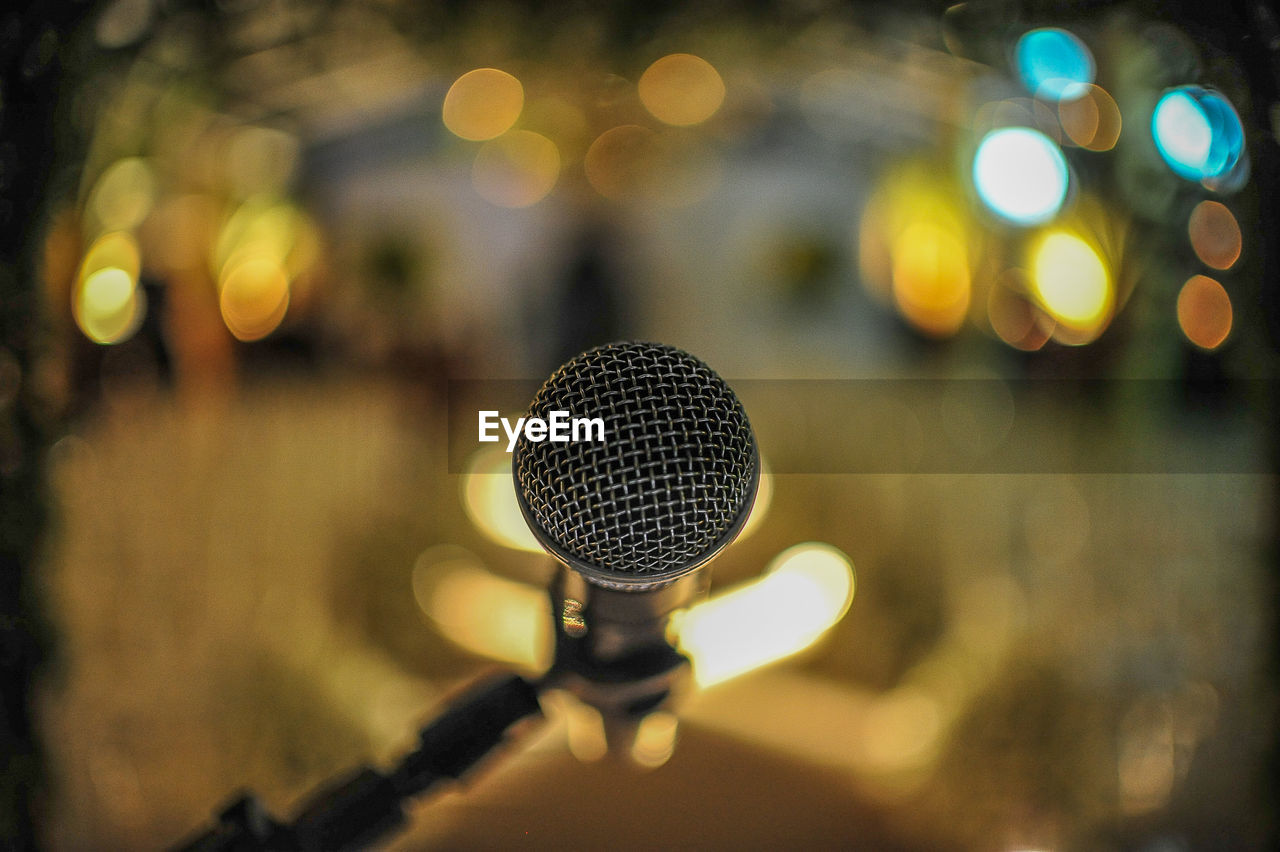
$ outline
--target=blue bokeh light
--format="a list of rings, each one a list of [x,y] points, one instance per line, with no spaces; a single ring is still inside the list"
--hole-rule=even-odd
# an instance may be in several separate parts
[[[1095,62],[1087,46],[1075,35],[1065,30],[1054,28],[1043,28],[1027,32],[1017,42],[1014,52],[1016,70],[1024,86],[1032,94],[1052,101],[1071,100],[1083,96],[1095,77]]]
[[[1004,220],[1016,225],[1029,226],[1043,223],[1053,218],[1066,200],[1069,182],[1069,173],[1065,157],[1057,144],[1042,132],[1028,127],[1006,127],[991,131],[980,142],[973,161],[972,174],[977,194],[989,209]]]
[[[1198,86],[1182,86],[1166,92],[1159,100],[1152,115],[1152,132],[1157,149],[1170,168],[1181,177],[1194,181],[1206,181],[1226,176],[1239,164],[1244,151],[1244,136],[1242,124],[1232,105],[1218,92]]]

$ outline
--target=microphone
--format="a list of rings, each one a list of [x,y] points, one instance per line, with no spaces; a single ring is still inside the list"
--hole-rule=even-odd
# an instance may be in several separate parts
[[[549,420],[554,412],[603,423],[603,440],[533,441],[525,430],[514,449],[513,473],[519,506],[536,539],[563,566],[550,590],[557,636],[555,662],[546,682],[566,687],[609,719],[636,719],[665,703],[687,678],[688,660],[677,652],[668,637],[669,616],[705,596],[710,580],[708,562],[735,538],[748,517],[758,485],[760,464],[755,438],[743,406],[727,383],[703,362],[681,350],[657,343],[625,342],[605,345],[578,355],[553,372],[533,399],[528,417]]]

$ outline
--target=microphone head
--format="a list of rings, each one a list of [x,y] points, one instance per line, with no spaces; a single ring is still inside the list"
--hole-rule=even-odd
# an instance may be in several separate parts
[[[519,504],[535,536],[551,554],[598,585],[621,590],[642,590],[662,586],[701,567],[736,536],[751,510],[760,474],[755,438],[742,405],[724,380],[698,359],[678,349],[661,344],[628,342],[603,345],[575,357],[551,375],[532,401],[528,417],[548,418],[553,411],[564,411],[572,418],[601,418],[604,424],[604,440],[532,441],[523,432],[514,450],[513,471]]]

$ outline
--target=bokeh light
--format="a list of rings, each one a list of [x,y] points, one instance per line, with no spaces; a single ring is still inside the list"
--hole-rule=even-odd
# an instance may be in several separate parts
[[[476,557],[461,548],[443,546],[426,551],[416,560],[412,576],[413,594],[420,608],[434,623],[444,637],[473,653],[538,672],[550,664],[553,631],[547,599],[543,590],[495,575],[486,570]]]
[[[1072,332],[1082,333],[1092,340],[1109,319],[1114,300],[1112,276],[1099,250],[1080,235],[1066,230],[1053,230],[1044,235],[1036,242],[1031,254],[1031,278],[1032,288],[1039,305],[1061,326]],[[1077,339],[1068,342],[1084,342]]]
[[[540,134],[525,130],[518,130],[503,135],[484,144],[477,153],[472,170],[473,185],[480,196],[499,207],[522,208],[538,203],[549,194],[558,180],[561,163],[559,151],[553,142]]]
[[[1216,91],[1197,86],[1182,86],[1166,92],[1159,100],[1152,115],[1152,132],[1158,151],[1172,170],[1183,178],[1194,181],[1224,177],[1236,167],[1244,150],[1244,136],[1240,119],[1227,99]]]
[[[643,105],[655,118],[669,125],[688,126],[704,122],[717,112],[724,101],[726,90],[722,79],[714,67],[704,59],[688,54],[678,53],[666,56],[654,62],[643,74],[637,84],[638,95]]]
[[[589,182],[604,197],[614,199],[631,198],[641,194],[646,185],[656,152],[656,139],[653,131],[637,125],[622,125],[604,132],[592,143],[585,156],[584,169]]]
[[[103,231],[129,230],[138,226],[151,210],[156,194],[156,182],[152,169],[146,160],[138,157],[129,157],[117,161],[107,168],[98,179],[90,195],[89,206]]]
[[[222,317],[229,331],[240,341],[254,341],[267,336],[279,326],[286,314],[290,299],[289,281],[282,266],[270,257],[254,256],[230,267],[220,282],[219,305]]]
[[[1198,258],[1208,266],[1218,270],[1225,270],[1233,266],[1240,256],[1243,246],[1242,233],[1238,222],[1232,211],[1220,202],[1206,200],[1199,203],[1193,210],[1188,223],[1188,235],[1193,249]]]
[[[481,68],[465,73],[453,83],[445,97],[442,110],[442,119],[446,127],[458,137],[472,141],[483,141],[498,137],[512,127],[520,116],[524,101],[523,85],[513,75],[495,68]]]
[[[98,270],[110,267],[116,267],[127,272],[131,278],[135,279],[140,275],[141,263],[140,251],[137,241],[131,233],[119,231],[105,234],[96,239],[85,254],[80,267],[79,278],[82,282]]]
[[[963,323],[970,300],[970,275],[966,247],[955,229],[936,221],[923,220],[908,225],[893,243],[892,279],[894,300],[902,314],[918,328],[934,336],[947,336],[955,333]]]
[[[1004,220],[1017,225],[1032,225],[1047,222],[1059,212],[1067,196],[1069,174],[1064,156],[1056,143],[1040,131],[1025,127],[1007,127],[991,131],[980,142],[973,161],[972,174],[975,188],[979,196],[989,209]]]
[[[145,316],[146,303],[144,294],[137,284],[142,264],[136,239],[129,232],[117,231],[102,235],[90,246],[81,262],[72,296],[72,313],[77,326],[89,339],[101,344],[122,343],[135,333]]]
[[[794,546],[778,555],[762,577],[715,596],[673,618],[672,628],[678,637],[679,649],[691,658],[696,682],[705,688],[807,649],[843,617],[854,595],[853,565],[841,551],[827,544],[811,542]]]
[[[1025,297],[1025,287],[1014,288],[999,282],[988,291],[987,311],[988,319],[993,332],[1006,344],[1023,351],[1036,351],[1042,348],[1050,337],[1053,329],[1054,322]]]
[[[1095,65],[1092,55],[1087,46],[1075,35],[1065,30],[1056,28],[1042,28],[1027,32],[1018,41],[1014,50],[1015,63],[1019,77],[1028,91],[1037,96],[1054,101],[1077,98],[1085,93],[1085,86],[1094,81]]]
[[[971,299],[973,238],[962,211],[958,194],[933,170],[918,164],[890,172],[868,200],[860,221],[858,250],[860,271],[865,286],[879,299],[892,303],[905,320],[921,332],[938,338],[955,334],[963,324]]]
[[[645,716],[639,723],[631,750],[632,759],[641,767],[654,768],[661,766],[667,762],[673,754],[678,732],[678,719],[675,714],[664,711],[656,711]]]
[[[505,547],[535,553],[545,552],[532,533],[520,509],[512,479],[511,455],[498,448],[486,448],[478,451],[469,460],[461,485],[463,506],[467,516],[480,532],[492,541]]]
[[[1230,298],[1224,287],[1216,280],[1204,275],[1194,275],[1184,284],[1178,296],[1176,309],[1179,325],[1188,340],[1202,349],[1213,350],[1220,346],[1230,334],[1233,321],[1233,312]]]
[[[79,327],[88,338],[99,344],[114,344],[126,340],[138,329],[145,312],[145,300],[134,277],[127,271],[116,266],[106,266],[91,273],[77,286],[73,303],[73,315]]]
[[[266,196],[255,196],[241,204],[223,226],[218,236],[212,256],[212,268],[215,275],[223,276],[233,267],[249,259],[264,258],[279,264],[291,280],[306,270],[315,262],[318,252],[318,238],[313,224],[308,216],[291,204]]]
[[[1111,150],[1118,142],[1122,127],[1122,115],[1116,102],[1109,92],[1097,85],[1087,85],[1080,96],[1069,100],[1062,100],[1058,105],[1058,116],[1061,128],[1071,142],[1084,149],[1098,152]]]

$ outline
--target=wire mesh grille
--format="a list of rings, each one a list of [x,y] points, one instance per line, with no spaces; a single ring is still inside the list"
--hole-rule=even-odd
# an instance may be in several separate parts
[[[604,441],[532,442],[522,436],[515,450],[515,477],[536,535],[559,551],[608,574],[646,580],[679,573],[711,556],[747,509],[754,495],[756,456],[751,428],[741,404],[726,383],[701,361],[671,346],[645,343],[618,343],[587,351],[564,365],[549,378],[531,403],[530,416],[547,417],[551,411],[565,411],[573,418],[602,418],[605,429]]]

